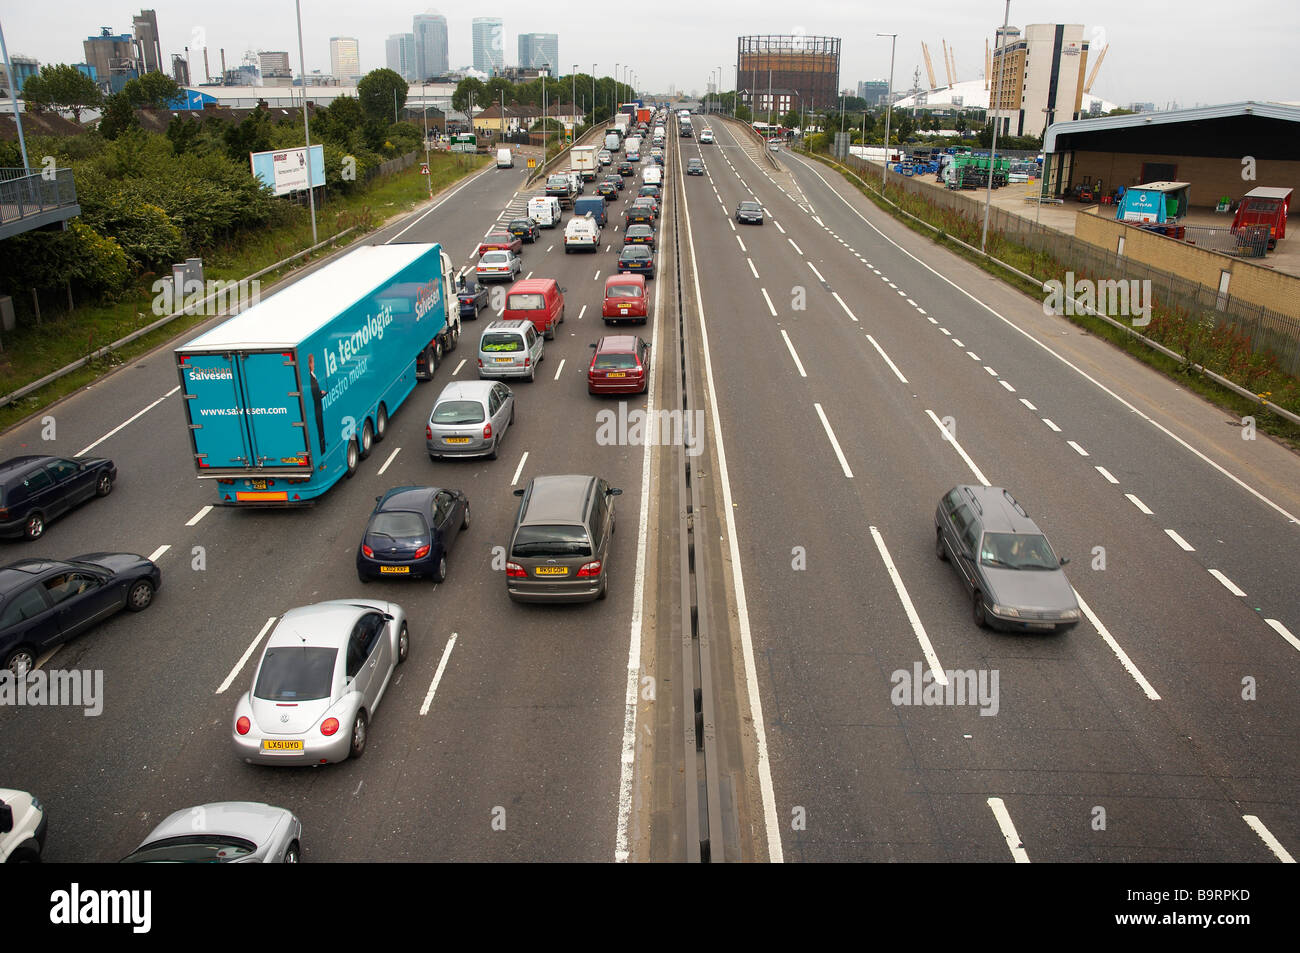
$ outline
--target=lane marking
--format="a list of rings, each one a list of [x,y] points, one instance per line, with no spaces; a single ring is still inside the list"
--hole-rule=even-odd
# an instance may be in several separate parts
[[[209,513],[215,508],[211,505],[206,505],[199,510],[185,525],[188,527],[193,527]]]
[[[1035,405],[1031,403],[1028,399],[1021,397],[1020,401],[1026,408],[1032,411],[1036,411],[1037,409]]]
[[[385,462],[378,471],[377,475],[382,476],[400,452],[402,448],[400,447],[395,447]]]
[[[80,451],[73,456],[80,457],[89,452],[99,445],[113,436],[166,399],[165,396],[156,400]]]
[[[1134,494],[1126,493],[1125,495],[1140,511],[1146,515],[1153,515],[1153,512],[1138,498]]]
[[[1095,468],[1106,480],[1112,484],[1118,484],[1119,482],[1107,469],[1099,465],[1095,466]]]
[[[760,289],[772,316],[777,317],[777,311],[765,288]]]
[[[994,815],[1007,846],[1011,853],[1015,863],[1031,863],[1027,853],[1002,799],[997,797],[990,797],[986,800]]]
[[[521,458],[513,477],[509,485],[513,486],[517,484],[529,454],[529,452],[525,451]]]
[[[1014,393],[1016,389],[1007,381],[1003,379],[1000,379],[999,382],[1008,392]]]
[[[978,362],[980,360],[979,356],[972,351],[967,350],[966,354],[974,360]]]
[[[1243,597],[1247,594],[1238,587],[1220,571],[1216,569],[1209,569],[1210,574],[1220,581],[1234,596]]]
[[[167,551],[171,548],[171,544],[163,544],[156,549],[148,558],[151,562],[156,560]]]
[[[799,247],[794,241],[793,239],[787,238],[787,240],[791,246],[795,249],[796,253],[802,257],[803,253]]]
[[[578,317],[578,321],[582,319],[588,306],[585,303],[580,310]]]
[[[468,359],[462,359],[454,370],[452,376],[454,376],[459,373],[466,363]]]
[[[1090,454],[1080,445],[1075,441],[1069,439],[1066,443],[1080,455],[1086,457]]]
[[[933,675],[935,684],[948,685],[948,679],[921,621],[908,592],[877,527],[873,525],[869,528],[896,591]]]
[[[1164,530],[1170,538],[1186,552],[1193,552],[1196,550],[1189,544],[1173,529],[1167,528]]]
[[[867,334],[867,339],[877,351],[881,357],[888,365],[901,383],[909,383],[896,365],[884,351],[871,334]]]
[[[562,358],[555,375],[553,380],[558,381],[560,378],[562,371],[567,359]]]
[[[746,247],[743,241],[737,233],[734,237],[735,237],[742,251],[743,252],[747,253]]]
[[[853,479],[853,474],[820,403],[815,402],[814,407],[820,419],[835,452],[846,478]]]
[[[1111,635],[1106,627],[1090,608],[1076,588],[1074,594],[1082,612],[1119,660],[1122,665],[1139,685],[1150,700],[1160,700],[1160,696],[1118,643]]]
[[[1057,433],[1061,432],[1061,428],[1060,428],[1051,420],[1047,418],[1042,418],[1042,422],[1048,426],[1052,430]]]
[[[780,231],[785,235],[785,231],[781,224],[773,218],[773,223],[778,229]]]
[[[781,329],[780,332],[791,355],[795,363],[800,376],[806,378],[807,376],[805,370],[785,329]]]
[[[851,319],[854,323],[859,323],[857,318],[841,298],[837,292],[832,292],[832,296]]]
[[[1294,864],[1295,860],[1276,838],[1255,815],[1243,815],[1243,819],[1255,832],[1280,862]]]
[[[458,637],[458,633],[453,632],[448,641],[441,656],[439,664],[419,711],[420,716],[427,715],[435,696],[436,692],[447,666],[449,659]]]
[[[950,442],[983,486],[991,486],[991,484],[966,452],[933,411],[927,408],[925,412],[940,430],[944,440]]]
[[[825,282],[824,278],[815,266],[814,266],[810,261],[806,262],[815,275],[818,277],[819,281]]]
[[[255,638],[249,645],[237,663],[217,690],[215,694],[223,694],[235,680],[257,646],[278,617],[269,617]]]
[[[1275,619],[1265,619],[1266,624],[1268,625],[1296,649],[1300,652],[1300,638],[1298,638],[1289,631],[1283,623]]]
[[[753,263],[751,258],[746,258],[747,262],[752,273],[755,278],[758,279],[759,275]]]

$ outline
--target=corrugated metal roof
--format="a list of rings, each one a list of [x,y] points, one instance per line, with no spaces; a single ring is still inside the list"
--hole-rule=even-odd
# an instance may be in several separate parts
[[[1252,115],[1300,123],[1300,107],[1274,102],[1245,101],[1234,103],[1174,111],[1142,113],[1054,123],[1047,130],[1044,137],[1044,153],[1055,152],[1057,136],[1164,124],[1185,123]]]

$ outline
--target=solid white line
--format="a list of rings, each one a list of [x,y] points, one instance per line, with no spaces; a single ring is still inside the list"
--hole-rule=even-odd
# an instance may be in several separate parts
[[[888,365],[899,380],[904,384],[909,383],[895,364],[876,341],[872,335],[868,334],[867,339],[877,351],[882,358]]]
[[[803,254],[801,250],[797,244],[792,239],[788,238],[789,244],[795,249],[796,253],[802,256]]]
[[[991,486],[991,484],[969,456],[933,411],[927,408],[925,412],[932,420],[939,429],[945,441],[950,442],[983,486]]]
[[[578,317],[578,320],[581,320],[583,317],[587,308],[585,303],[580,310]]]
[[[933,675],[936,684],[948,685],[946,674],[930,641],[908,592],[877,527],[873,525],[869,528],[885,566]]]
[[[561,375],[562,371],[567,359],[562,358],[555,375],[553,379],[554,380],[558,381]]]
[[[458,633],[453,632],[447,643],[432,681],[421,706],[419,714],[423,717],[427,714],[434,699],[436,691],[447,666],[451,654],[458,637]]]
[[[826,280],[824,278],[815,266],[810,262],[806,262],[810,268],[818,278],[819,280],[824,282]]]
[[[240,672],[263,637],[275,621],[276,617],[269,617],[255,638],[249,645],[237,663],[217,690],[215,694],[221,694],[225,692],[238,676]]]
[[[110,438],[163,401],[165,397],[156,400],[85,448],[74,455],[75,457],[79,457],[89,452],[106,440]]]
[[[199,510],[185,525],[190,528],[195,525],[209,513],[214,507],[210,505],[206,505]]]
[[[1294,864],[1295,860],[1276,838],[1255,815],[1243,815],[1243,819],[1261,839],[1280,862]]]
[[[1146,515],[1153,515],[1153,512],[1138,498],[1134,494],[1126,493],[1125,496],[1142,512]]]
[[[1032,411],[1036,411],[1037,409],[1028,399],[1021,397],[1020,401],[1026,408]]]
[[[1091,609],[1076,588],[1074,594],[1082,612],[1098,633],[1108,645],[1124,667],[1139,685],[1150,700],[1160,700],[1160,696],[1146,679],[1124,650],[1119,645],[1104,625]]]
[[[420,214],[404,228],[384,243],[388,244],[394,242],[431,213],[481,176],[494,167],[488,166],[472,176],[463,183],[445,195],[434,204]]]
[[[1267,624],[1292,645],[1295,649],[1300,650],[1300,639],[1293,635],[1279,620],[1273,619],[1264,619]]]
[[[988,797],[987,802],[993,812],[1006,843],[1016,863],[1030,863],[1030,860],[1002,799],[997,797]]]
[[[768,295],[765,288],[760,288],[772,316],[777,317],[777,311],[774,306],[772,301]]]
[[[1165,531],[1170,538],[1185,551],[1194,553],[1195,549],[1189,544],[1173,529],[1166,528]]]
[[[377,475],[382,476],[402,449],[401,447],[396,447],[389,456],[385,462],[378,471]]]
[[[754,277],[758,280],[759,275],[753,263],[751,258],[746,258],[747,262],[749,266]]]
[[[785,234],[785,231],[778,221],[773,220],[773,224],[778,228],[778,230]]]
[[[852,479],[853,474],[850,468],[820,403],[815,402],[814,407],[821,421],[846,477]]]
[[[529,454],[529,452],[525,451],[521,458],[521,459],[509,485],[512,486],[516,485],[522,472]]]
[[[737,234],[735,236],[740,247],[742,251],[747,253],[747,250],[741,237]]]
[[[858,319],[856,317],[846,304],[836,292],[832,292],[832,297],[836,300],[847,315],[851,318],[853,322],[858,323]]]
[[[1014,393],[1015,389],[1008,381],[1004,380],[999,380],[999,383],[1008,391]]]
[[[1107,469],[1099,465],[1095,466],[1095,468],[1107,481],[1113,484],[1118,484],[1119,482]]]
[[[785,329],[780,332],[795,363],[801,377],[807,377],[805,370]]]
[[[1047,418],[1042,418],[1042,422],[1046,424],[1049,428],[1055,432],[1061,432],[1061,428],[1060,428],[1051,420]]]
[[[1220,571],[1215,569],[1209,569],[1210,574],[1220,581],[1234,596],[1243,597],[1247,594],[1238,587]]]
[[[157,548],[148,558],[151,561],[155,561],[164,553],[171,548],[171,544],[164,544]]]
[[[1088,452],[1075,441],[1068,439],[1067,444],[1078,453],[1082,456],[1089,456]]]

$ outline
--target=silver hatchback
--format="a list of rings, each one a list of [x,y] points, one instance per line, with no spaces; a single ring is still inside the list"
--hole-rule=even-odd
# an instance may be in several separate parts
[[[432,408],[426,429],[427,452],[432,460],[448,457],[470,457],[485,456],[492,460],[497,458],[498,446],[507,430],[514,420],[515,398],[511,389],[501,382],[480,380],[448,383]]]

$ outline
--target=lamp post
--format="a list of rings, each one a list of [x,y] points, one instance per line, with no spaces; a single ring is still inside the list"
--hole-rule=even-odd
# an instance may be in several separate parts
[[[1047,170],[1048,164],[1045,157],[1044,166],[1039,186],[1038,207],[1036,211],[1035,225],[1038,226],[1041,215],[1041,208],[1046,191],[1047,179]],[[1053,107],[1043,107],[1043,111],[1046,117],[1043,138],[1045,141],[1045,132],[1052,122]]]
[[[891,60],[890,73],[887,96],[885,105],[886,115],[885,142],[885,154],[882,172],[882,192],[885,186],[888,167],[889,151],[890,122],[892,111],[892,79],[894,67],[894,56],[897,34],[877,33],[878,37],[890,36],[891,40]]]
[[[548,120],[546,90],[545,81],[546,77],[549,72],[549,63],[543,63],[542,82],[543,114],[543,127],[544,155],[543,168],[545,168],[548,155]]]
[[[992,180],[996,163],[996,147],[999,122],[995,115],[993,125],[988,180],[986,188],[986,204],[982,230],[981,252],[985,252],[990,213]],[[997,74],[990,100],[990,113],[994,112],[991,105],[995,95],[1000,108],[1001,98],[1000,81],[1007,50],[1003,49],[999,60]],[[1005,44],[1007,28],[1009,24],[1009,10],[1010,0],[1006,0],[1004,23],[997,37]],[[995,55],[999,52],[995,43]]]
[[[429,168],[430,159],[429,140],[427,118],[427,84],[422,82],[422,97],[424,129],[424,142],[426,149],[426,160],[425,167]],[[433,196],[432,189],[432,176],[430,169],[430,174],[426,177],[430,200]]]
[[[592,79],[593,101],[593,107],[592,124],[595,125],[597,121],[598,104],[596,88],[596,78],[597,64],[593,63]]]
[[[309,202],[312,226],[313,246],[318,243],[317,228],[314,198],[314,188],[311,178],[311,149],[307,101],[307,78],[303,48],[301,10],[301,0],[295,0],[300,58],[300,66],[303,89],[303,112],[305,139],[307,154]]]
[[[577,101],[576,92],[576,74],[579,67],[578,64],[574,64],[571,79],[571,107],[576,105]],[[577,128],[577,118],[575,114],[572,137],[576,142]]]

